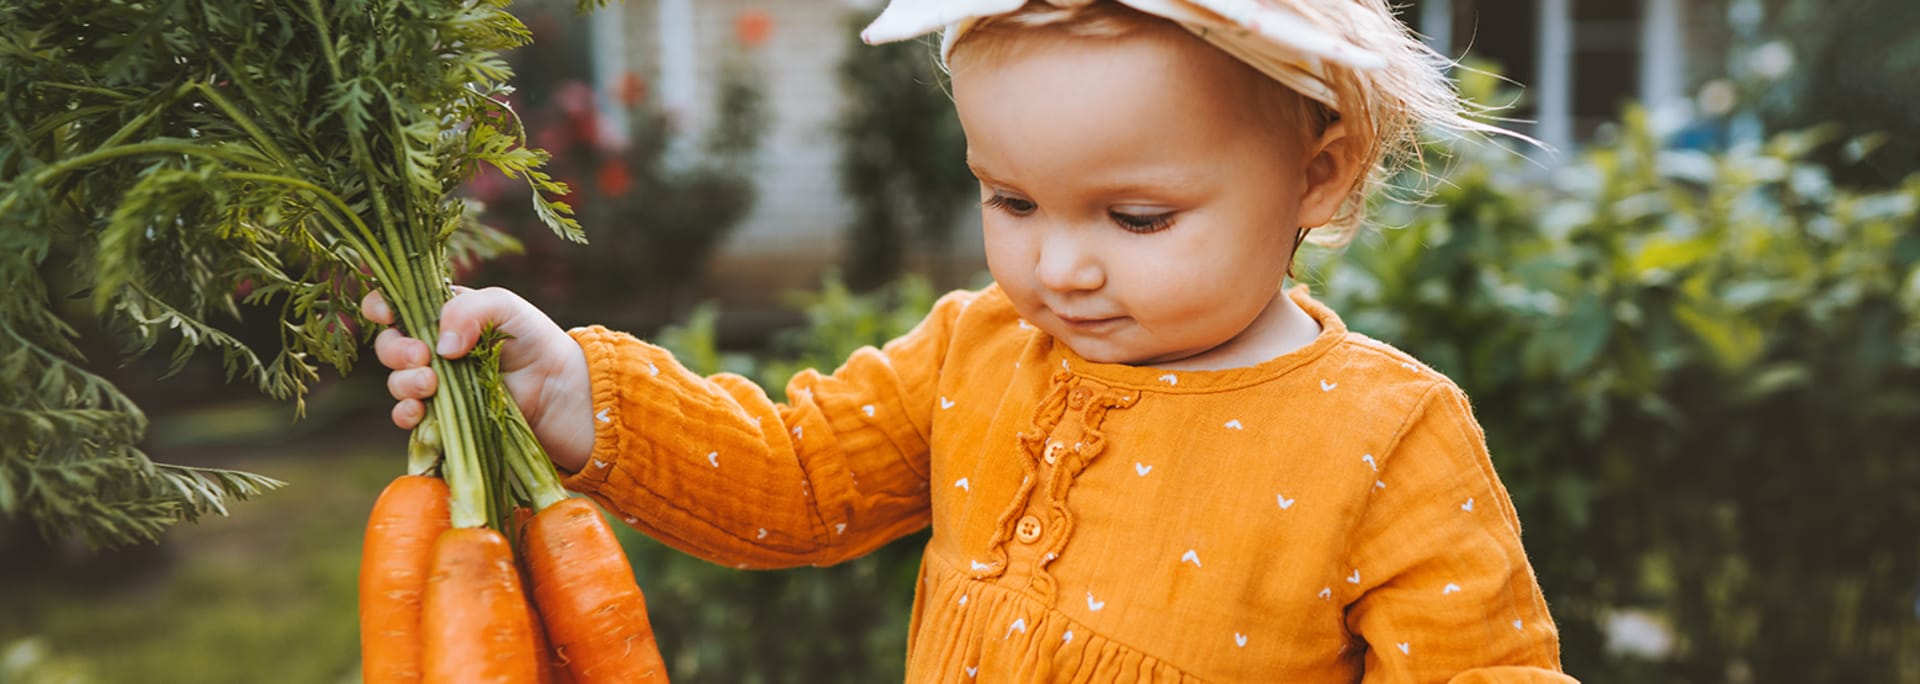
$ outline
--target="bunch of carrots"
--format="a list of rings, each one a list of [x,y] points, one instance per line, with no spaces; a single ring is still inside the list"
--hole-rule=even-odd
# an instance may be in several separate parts
[[[587,684],[668,682],[668,678],[647,615],[644,597],[610,526],[589,499],[569,498],[523,420],[508,420],[503,455],[511,483],[468,482],[464,476],[444,479],[430,473],[444,462],[437,452],[439,423],[430,416],[415,431],[411,446],[411,471],[390,483],[375,502],[365,533],[359,586],[363,678],[368,684],[412,683]],[[517,542],[487,524],[483,500],[490,490],[508,489],[521,504],[504,526]],[[489,401],[493,410],[518,414],[503,390]],[[476,353],[484,364],[492,354]]]
[[[73,524],[106,542],[151,535],[177,516],[193,517],[271,480],[216,470],[157,469],[137,448],[148,420],[112,384],[81,369],[74,331],[57,306],[71,290],[91,299],[101,329],[132,334],[127,348],[143,352],[165,335],[179,335],[174,371],[200,346],[219,349],[229,378],[245,377],[276,398],[302,395],[323,361],[345,373],[360,342],[347,312],[367,287],[377,289],[394,310],[396,327],[417,339],[436,339],[455,261],[517,249],[513,238],[477,222],[474,208],[453,192],[484,164],[528,184],[536,216],[564,239],[584,243],[585,234],[562,200],[570,189],[541,170],[548,155],[530,147],[508,100],[510,69],[499,53],[528,43],[532,33],[497,0],[359,0],[140,2],[1,1],[0,7],[0,286],[0,338],[8,339],[4,363],[37,381],[0,386],[0,414],[25,415],[24,451],[11,431],[0,454],[0,510],[10,513],[9,474],[47,472],[54,496],[28,488],[25,503],[51,530]],[[377,501],[366,535],[361,580],[362,641],[367,682],[666,682],[639,588],[611,531],[590,502],[569,497],[500,378],[495,337],[465,359],[432,361],[441,384],[414,438],[408,470]],[[240,319],[241,305],[279,313],[280,350],[263,354],[208,321],[216,313]],[[83,498],[89,515],[65,514],[61,497]],[[576,0],[583,10],[607,0]]]

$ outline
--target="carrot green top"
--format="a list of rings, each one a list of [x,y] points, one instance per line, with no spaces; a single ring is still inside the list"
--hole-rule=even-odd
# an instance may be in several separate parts
[[[1220,371],[1176,371],[1088,362],[1019,318],[1003,293],[990,289],[948,294],[915,330],[877,350],[861,349],[831,375],[806,370],[789,382],[785,404],[738,375],[693,375],[660,348],[598,326],[573,330],[591,369],[597,440],[588,466],[566,480],[632,525],[684,551],[730,566],[762,568],[843,562],[931,524],[909,638],[908,681],[1562,682],[1556,632],[1521,545],[1519,524],[1462,392],[1446,378],[1384,343],[1347,331],[1338,317],[1299,288],[1290,293],[1323,328],[1315,343],[1256,366]]]

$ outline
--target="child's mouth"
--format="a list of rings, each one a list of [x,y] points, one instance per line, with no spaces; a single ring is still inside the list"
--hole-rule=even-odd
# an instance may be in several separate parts
[[[1122,316],[1102,317],[1084,317],[1084,318],[1059,315],[1058,319],[1072,331],[1083,334],[1104,332],[1118,326],[1126,318]]]

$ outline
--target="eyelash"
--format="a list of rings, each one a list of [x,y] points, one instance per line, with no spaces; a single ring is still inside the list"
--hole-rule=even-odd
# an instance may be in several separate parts
[[[995,193],[982,203],[989,208],[999,210],[1014,216],[1024,216],[1035,208],[1030,201],[1014,199],[1001,194]],[[1026,204],[1026,208],[1016,208],[1012,205],[1017,202]]]
[[[1138,234],[1149,234],[1158,232],[1170,226],[1173,221],[1173,215],[1169,213],[1144,216],[1109,211],[1108,215],[1121,229]],[[982,203],[986,207],[1004,212],[1016,217],[1025,216],[1036,208],[1031,201],[1016,199],[996,193]],[[1026,207],[1015,207],[1014,203],[1024,204]]]
[[[1142,234],[1155,233],[1165,229],[1172,224],[1173,218],[1171,213],[1145,216],[1126,214],[1115,212],[1109,212],[1109,217],[1127,231]]]

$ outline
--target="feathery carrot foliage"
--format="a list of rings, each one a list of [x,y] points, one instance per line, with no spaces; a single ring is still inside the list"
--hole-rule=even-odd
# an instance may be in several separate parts
[[[0,4],[0,366],[0,513],[34,519],[47,534],[74,534],[100,546],[154,538],[170,522],[225,511],[225,504],[281,485],[255,474],[152,463],[138,447],[147,423],[142,410],[110,382],[85,368],[62,302],[76,298],[135,357],[170,339],[175,371],[200,349],[218,350],[230,379],[243,379],[273,397],[299,400],[325,363],[345,373],[361,345],[356,302],[369,287],[393,302],[401,330],[422,340],[435,338],[437,313],[449,294],[448,264],[452,258],[483,257],[518,248],[512,239],[474,221],[475,210],[452,192],[483,163],[527,181],[539,217],[564,239],[585,241],[568,205],[548,199],[567,189],[540,171],[546,154],[529,147],[507,100],[510,70],[498,53],[528,42],[528,30],[493,0],[10,0]],[[443,473],[456,483],[499,482],[506,442],[487,397],[499,380],[483,363],[434,361],[444,388],[433,409]],[[242,303],[280,312],[278,348],[254,348],[215,323],[239,318]],[[504,487],[494,487],[455,518],[498,521],[506,505]]]

